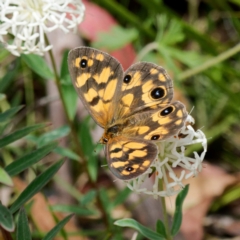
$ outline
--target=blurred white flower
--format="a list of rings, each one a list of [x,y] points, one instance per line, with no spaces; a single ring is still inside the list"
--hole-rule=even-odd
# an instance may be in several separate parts
[[[75,30],[77,26],[83,19],[85,8],[81,0],[0,0],[0,40],[3,45],[7,49],[13,54],[19,56],[21,52],[25,54],[34,53],[41,55],[52,48],[52,46],[46,44],[45,38],[44,34],[52,31],[58,28],[62,29],[66,33],[72,30]]]
[[[181,130],[179,136],[174,136],[164,141],[157,143],[159,150],[158,158],[154,161],[149,169],[145,173],[138,177],[130,181],[126,181],[129,188],[133,191],[140,193],[144,193],[149,195],[153,195],[156,199],[159,196],[163,197],[167,196],[171,196],[177,194],[184,186],[181,180],[197,176],[198,172],[202,171],[202,162],[205,156],[207,149],[207,140],[203,132],[200,130],[195,131],[192,126],[194,123],[194,119],[189,115],[186,121],[185,125]],[[196,145],[194,144],[201,144],[203,149],[200,155],[194,151],[191,157],[185,156],[186,146]],[[154,174],[154,183],[151,187],[149,190],[141,185],[148,179],[150,174]],[[177,176],[173,169],[179,166],[182,170],[179,176]],[[162,180],[163,190],[159,190],[160,181]]]

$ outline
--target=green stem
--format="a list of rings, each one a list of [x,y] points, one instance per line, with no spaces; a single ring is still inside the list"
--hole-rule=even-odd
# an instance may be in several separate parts
[[[167,211],[165,198],[163,197],[160,199],[163,213],[163,218],[164,218],[163,220],[166,232],[167,238],[167,240],[172,240],[172,236],[171,235],[169,226],[168,217]],[[165,190],[163,188],[163,181],[161,178],[159,181],[159,187],[160,191],[161,191]]]
[[[84,171],[88,174],[88,178],[92,187],[97,190],[98,190],[98,185],[93,181],[92,180],[88,171],[87,164],[87,162],[83,153],[81,149],[81,144],[77,135],[77,132],[75,128],[73,123],[68,115],[67,106],[64,100],[63,94],[61,90],[61,85],[60,78],[58,74],[56,64],[53,55],[52,51],[50,49],[49,53],[50,59],[52,65],[55,78],[55,82],[57,86],[60,97],[67,120],[71,130],[70,133],[72,138],[75,145],[75,150],[78,155],[82,161]],[[110,228],[108,218],[108,216],[102,203],[99,195],[99,191],[97,191],[97,196],[96,198],[99,209],[101,211],[103,220],[106,226],[106,228]],[[50,45],[49,41],[46,35],[45,36],[45,40],[48,46],[49,45]]]
[[[206,70],[207,69],[225,60],[234,55],[240,51],[240,43],[238,44],[232,48],[220,54],[216,57],[210,59],[203,64],[194,68],[188,70],[179,74],[178,78],[179,80],[183,80],[195,75]]]
[[[156,42],[152,42],[148,44],[144,47],[142,49],[138,54],[135,60],[133,61],[136,62],[141,61],[145,55],[146,55],[150,52],[154,50],[158,49],[158,43]]]
[[[31,73],[26,67],[27,66],[23,66],[23,72],[25,77],[24,78],[24,82],[25,96],[26,106],[31,106],[34,101],[34,90],[32,78]],[[35,123],[35,114],[33,111],[26,115],[27,121],[27,125],[30,125]]]

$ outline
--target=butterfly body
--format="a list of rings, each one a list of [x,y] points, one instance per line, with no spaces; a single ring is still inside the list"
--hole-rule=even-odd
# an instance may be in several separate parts
[[[128,180],[138,176],[146,171],[150,166],[153,160],[157,157],[158,151],[155,141],[163,140],[178,133],[183,126],[187,115],[186,109],[182,103],[176,101],[171,103],[173,96],[173,85],[171,80],[163,68],[152,63],[141,62],[133,65],[124,73],[121,65],[117,60],[106,53],[87,47],[81,47],[72,50],[69,54],[68,61],[69,68],[73,84],[77,92],[83,103],[96,123],[104,129],[104,133],[99,142],[106,145],[105,152],[110,170],[119,178],[124,180]]]

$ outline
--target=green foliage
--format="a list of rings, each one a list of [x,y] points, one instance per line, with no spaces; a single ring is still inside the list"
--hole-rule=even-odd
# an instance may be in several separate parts
[[[15,161],[5,167],[5,171],[11,176],[15,176],[39,161],[57,147],[57,143],[52,143],[40,148],[21,157]]]
[[[10,232],[12,232],[14,230],[15,226],[13,219],[13,217],[11,213],[8,208],[7,208],[0,203],[0,226],[4,229]]]
[[[54,75],[50,69],[48,65],[44,60],[43,58],[37,55],[31,54],[25,55],[25,54],[21,56],[22,60],[27,64],[30,69],[31,69],[40,76],[45,79],[53,79],[54,77]]]
[[[13,186],[13,184],[12,180],[8,174],[4,169],[0,167],[0,183],[2,183],[9,186]]]
[[[146,239],[154,240],[158,239],[161,240],[165,239],[165,236],[163,234],[155,232],[139,223],[136,220],[132,219],[120,219],[122,220],[117,220],[115,223],[115,225],[123,227],[129,227],[133,228],[138,231],[144,236],[148,238]]]
[[[21,239],[27,240],[31,240],[32,238],[31,239],[31,234],[28,223],[28,219],[25,211],[24,208],[21,208],[19,212],[19,215],[17,225],[17,232],[16,239],[19,240],[23,240]]]
[[[73,214],[71,214],[69,215],[62,220],[51,230],[47,233],[47,235],[41,240],[52,240],[57,234],[64,226],[73,216]]]
[[[92,44],[94,48],[105,49],[111,52],[111,51],[122,48],[123,47],[135,40],[137,39],[138,35],[138,33],[136,29],[134,28],[130,29],[126,29],[119,26],[113,26],[108,32],[104,33],[99,32],[98,41]]]
[[[171,235],[174,236],[177,234],[180,229],[182,221],[182,208],[183,202],[187,195],[189,187],[189,185],[187,185],[178,195],[176,199],[175,207],[174,218],[173,216],[173,221],[171,229]]]

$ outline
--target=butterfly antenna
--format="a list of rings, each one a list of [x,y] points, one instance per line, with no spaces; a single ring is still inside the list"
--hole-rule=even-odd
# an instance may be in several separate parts
[[[105,164],[103,165],[100,166],[102,167],[107,167],[109,165]]]
[[[193,111],[195,107],[196,106],[193,106],[188,115],[192,115],[191,114]]]

